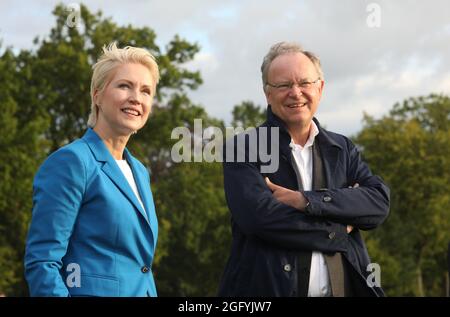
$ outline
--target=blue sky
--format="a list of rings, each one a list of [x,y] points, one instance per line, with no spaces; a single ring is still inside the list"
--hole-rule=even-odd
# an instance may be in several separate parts
[[[328,129],[350,136],[360,130],[363,112],[378,117],[387,113],[393,104],[411,96],[427,95],[432,92],[450,94],[450,2],[445,0],[399,0],[395,1],[335,0],[225,0],[148,0],[106,1],[92,0],[83,2],[94,12],[100,10],[120,25],[148,26],[156,32],[158,44],[163,47],[176,34],[201,45],[201,50],[194,61],[185,66],[191,69],[197,69],[201,71],[205,83],[196,91],[189,94],[193,101],[204,106],[210,114],[229,122],[233,106],[244,100],[250,100],[262,106],[266,105],[261,83],[260,65],[264,56],[272,44],[284,40],[297,42],[320,56],[325,74],[325,88],[321,104],[316,116]],[[17,50],[33,48],[32,39],[37,36],[46,36],[55,22],[51,12],[59,1],[48,0],[34,1],[1,0],[0,5],[0,36],[2,47],[11,46]],[[380,27],[370,27],[367,22],[368,17],[373,11],[367,9],[373,2],[380,10]],[[67,5],[77,1],[61,1]]]

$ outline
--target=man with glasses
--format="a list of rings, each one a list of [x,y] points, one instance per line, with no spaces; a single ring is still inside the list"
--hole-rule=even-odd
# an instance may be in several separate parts
[[[226,152],[224,158],[224,187],[227,201],[232,217],[232,249],[219,288],[219,296],[306,296],[315,297],[336,296],[384,296],[379,280],[373,281],[374,272],[370,268],[376,267],[371,262],[359,230],[374,229],[384,221],[389,211],[389,189],[379,177],[372,174],[356,148],[347,137],[324,130],[314,116],[319,105],[324,85],[324,78],[318,57],[293,43],[282,42],[272,46],[261,65],[263,86],[268,104],[267,121],[256,129],[258,143],[252,144],[249,136],[256,131],[240,134],[228,141],[225,151],[231,150],[243,154],[244,160],[230,160]],[[264,163],[261,154],[263,150],[280,156],[278,167],[274,172],[264,173],[262,167]],[[252,150],[257,148],[258,160],[252,160]]]

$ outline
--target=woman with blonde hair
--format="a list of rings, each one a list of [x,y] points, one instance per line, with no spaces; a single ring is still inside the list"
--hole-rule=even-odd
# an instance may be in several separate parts
[[[156,288],[151,269],[158,235],[158,226],[150,184],[150,177],[147,169],[125,148],[131,136],[144,126],[149,116],[159,77],[159,70],[154,58],[147,50],[128,46],[120,49],[113,43],[103,49],[103,54],[94,66],[91,84],[91,111],[88,121],[88,128],[84,136],[52,153],[39,168],[33,183],[33,203],[32,218],[26,243],[25,262],[25,274],[31,296],[157,296]]]

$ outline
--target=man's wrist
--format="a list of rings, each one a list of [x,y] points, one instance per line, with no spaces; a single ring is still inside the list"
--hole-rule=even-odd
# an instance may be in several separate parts
[[[304,211],[308,212],[310,206],[310,202],[307,200],[306,199],[306,204],[304,208]]]
[[[302,192],[299,192],[300,196],[300,205],[298,209],[302,211],[306,211],[310,204],[309,200],[308,200]]]

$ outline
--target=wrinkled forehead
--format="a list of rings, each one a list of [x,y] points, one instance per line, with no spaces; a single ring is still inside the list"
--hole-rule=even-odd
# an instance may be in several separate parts
[[[268,80],[301,80],[305,79],[314,80],[318,75],[316,68],[312,61],[305,55],[301,53],[298,52],[294,53],[288,53],[277,56],[271,63],[268,72]]]

